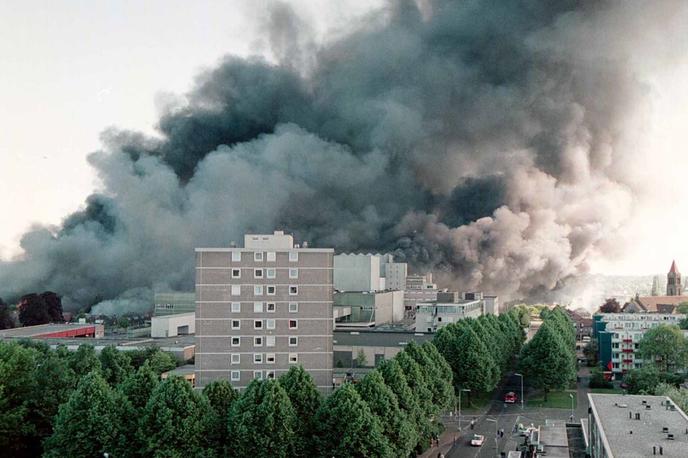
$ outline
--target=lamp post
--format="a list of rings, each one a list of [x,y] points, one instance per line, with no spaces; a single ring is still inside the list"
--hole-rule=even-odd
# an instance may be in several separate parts
[[[521,385],[521,396],[520,401],[522,409],[523,411],[524,407],[523,388],[523,375],[519,373],[515,373],[516,376],[520,377]]]
[[[570,393],[569,396],[571,399],[571,421],[573,424],[574,416],[574,398],[573,394]]]
[[[460,389],[459,392],[458,414],[458,428],[460,432],[462,427],[461,418],[461,398],[462,392],[469,392],[472,390],[468,389]]]
[[[489,418],[485,420],[489,422],[494,422],[495,426],[495,442],[496,456],[499,457],[498,437],[498,420]]]

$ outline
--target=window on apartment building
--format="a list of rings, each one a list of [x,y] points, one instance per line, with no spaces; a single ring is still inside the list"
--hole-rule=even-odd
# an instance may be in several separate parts
[[[275,328],[275,319],[266,319],[266,329],[270,330],[274,330]]]
[[[267,252],[267,261],[270,262],[275,262],[276,260],[276,253],[274,252]]]
[[[294,313],[298,312],[298,303],[294,302],[290,302],[288,308],[289,306],[289,312]]]
[[[231,364],[240,364],[240,357],[241,355],[237,353],[233,353],[232,355],[231,353]]]
[[[259,336],[255,336],[257,337],[254,337],[254,346],[257,347],[261,347],[263,344],[263,337]]]
[[[298,354],[296,353],[289,353],[289,364],[294,364],[298,363]]]
[[[254,278],[258,279],[262,279],[263,277],[263,269],[254,269]]]
[[[273,302],[268,302],[266,305],[266,311],[269,313],[274,313],[276,309],[276,304]]]
[[[618,369],[619,367],[619,363],[613,363],[613,368]]]
[[[275,354],[273,353],[267,353],[266,356],[266,363],[269,364],[274,364],[275,362]]]
[[[234,278],[240,278],[241,276],[241,269],[236,268],[231,270],[231,277]]]
[[[261,353],[254,353],[253,355],[253,359],[255,364],[262,364],[263,360],[263,354]]]
[[[295,251],[290,251],[289,254],[289,261],[292,262],[298,262],[299,257],[299,253]]]
[[[232,320],[231,323],[231,329],[240,329],[240,320]]]
[[[253,373],[254,379],[258,380],[262,380],[263,376],[263,372],[259,370],[257,371],[253,371]]]
[[[289,295],[298,295],[298,286],[294,285],[290,285],[289,288]]]
[[[612,348],[619,348],[619,344],[617,343],[612,343]]]
[[[254,313],[262,313],[263,311],[263,303],[261,302],[254,302]]]
[[[268,268],[270,269],[266,269],[266,276],[268,279],[272,279],[276,278],[276,269],[272,268]]]
[[[231,337],[231,345],[232,347],[236,347],[240,346],[240,337]]]
[[[231,305],[231,312],[234,313],[240,313],[241,311],[240,303],[238,302],[232,302]]]
[[[263,324],[262,320],[254,320],[254,329],[261,329],[263,328]]]
[[[296,336],[290,336],[289,339],[289,346],[292,347],[298,346],[298,337]]]
[[[262,262],[263,260],[263,252],[254,252],[254,261],[257,262]]]
[[[254,295],[257,296],[263,295],[263,286],[261,285],[254,285]]]
[[[231,254],[231,258],[232,262],[240,262],[241,260],[241,252],[239,251],[232,251]]]
[[[265,336],[266,342],[266,347],[274,347],[275,345],[275,336]]]
[[[294,268],[290,268],[289,271],[289,278],[292,279],[297,279],[298,277],[298,269]]]
[[[231,285],[231,290],[230,292],[232,296],[240,296],[241,294],[241,286],[239,285]]]
[[[276,293],[276,287],[273,285],[268,285],[267,288],[267,295],[269,295],[274,296]]]
[[[266,379],[274,379],[275,377],[275,371],[273,370],[269,370],[267,371],[266,372]]]
[[[231,381],[239,381],[240,379],[240,371],[231,371]]]
[[[298,329],[298,320],[290,319],[289,322],[289,329]]]

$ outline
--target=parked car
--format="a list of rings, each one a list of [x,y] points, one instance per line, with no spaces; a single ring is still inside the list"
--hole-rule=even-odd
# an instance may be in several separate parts
[[[517,397],[515,393],[513,392],[509,392],[505,395],[504,402],[506,403],[514,404],[517,400]]]
[[[471,446],[475,446],[479,447],[483,445],[486,436],[482,435],[474,434],[470,442]]]

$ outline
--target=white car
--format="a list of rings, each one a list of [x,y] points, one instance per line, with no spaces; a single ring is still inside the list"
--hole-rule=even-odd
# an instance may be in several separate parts
[[[471,446],[475,446],[479,447],[483,445],[485,438],[483,435],[474,434],[470,442]]]

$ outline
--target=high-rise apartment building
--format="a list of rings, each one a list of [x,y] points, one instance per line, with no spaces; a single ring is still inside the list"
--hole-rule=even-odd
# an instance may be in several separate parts
[[[197,342],[195,364],[197,386],[202,387],[214,380],[228,380],[237,388],[245,388],[254,378],[274,378],[289,370],[293,365],[301,365],[309,372],[320,389],[326,391],[332,388],[333,350],[333,249],[304,248],[294,245],[292,236],[278,231],[270,235],[245,235],[243,248],[196,248],[196,332]]]

